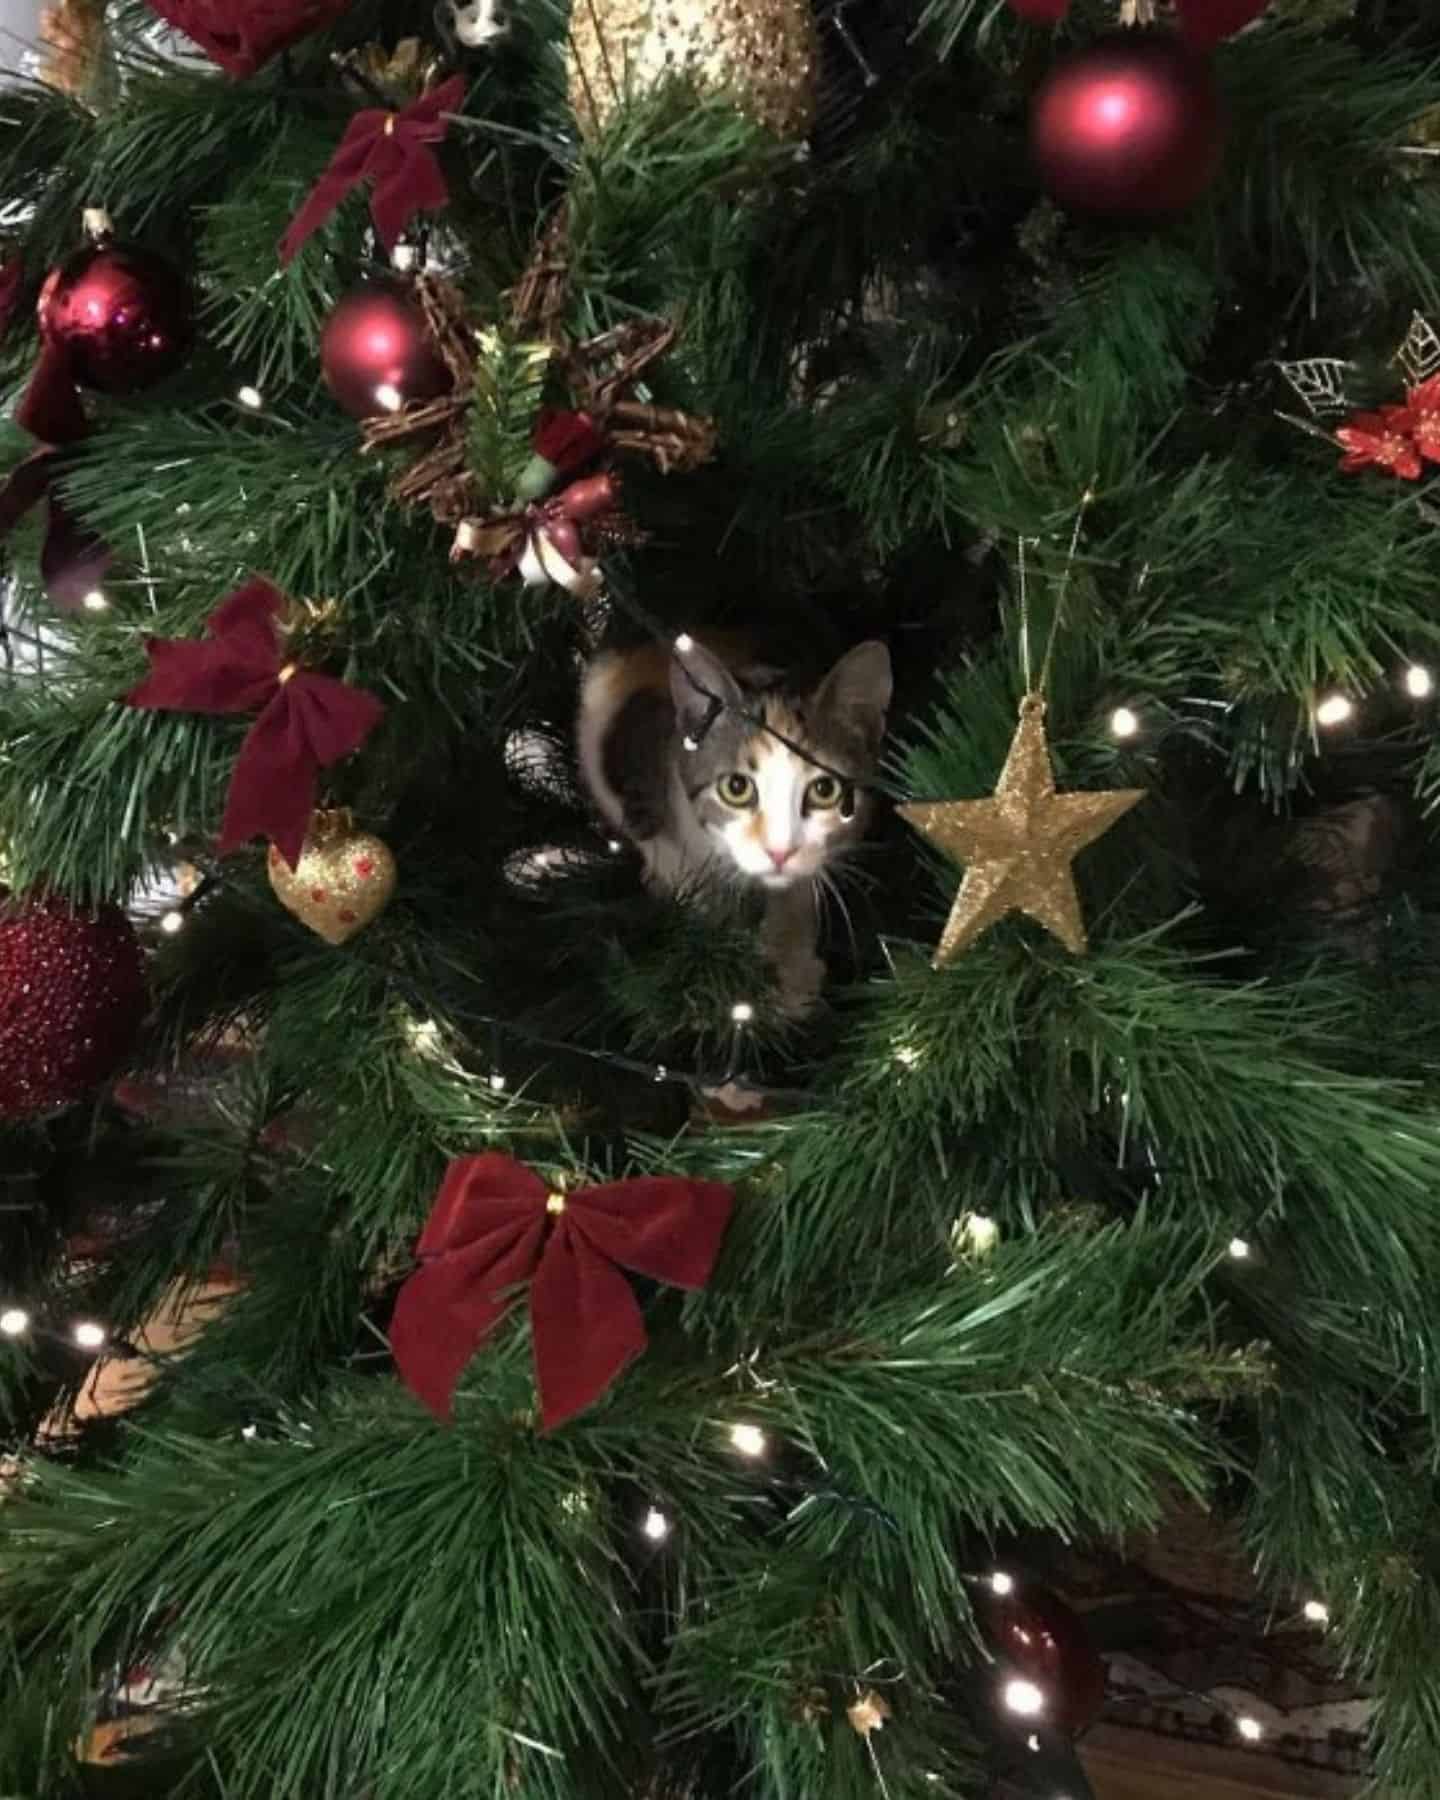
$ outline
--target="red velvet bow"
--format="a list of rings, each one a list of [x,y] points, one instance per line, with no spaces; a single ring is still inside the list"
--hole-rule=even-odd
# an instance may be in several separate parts
[[[448,125],[443,115],[457,110],[465,95],[464,77],[453,76],[402,110],[364,109],[352,119],[334,156],[280,242],[280,262],[287,265],[312,233],[321,226],[350,191],[366,178],[372,183],[371,212],[377,233],[389,251],[418,210],[439,210],[450,198],[442,169],[430,146],[444,139]]]
[[[1208,49],[1236,33],[1265,10],[1269,0],[1176,0],[1181,34],[1194,49]],[[1070,0],[1008,0],[1012,10],[1023,18],[1036,23],[1056,23],[1065,18],[1069,10]]]
[[[285,661],[277,623],[284,599],[270,583],[258,577],[229,597],[207,620],[208,636],[199,643],[147,640],[152,673],[125,697],[130,705],[163,710],[229,714],[261,709],[242,746],[230,783],[218,850],[224,855],[258,834],[270,838],[292,867],[298,862],[314,803],[317,772],[357,749],[385,711],[375,696],[330,677],[302,670]]]
[[[647,1343],[643,1315],[622,1268],[677,1286],[698,1290],[708,1283],[734,1202],[730,1188],[718,1183],[672,1177],[637,1178],[557,1195],[532,1171],[503,1153],[489,1152],[452,1161],[416,1250],[421,1264],[398,1295],[390,1332],[392,1350],[404,1382],[440,1419],[450,1418],[454,1388],[465,1365],[503,1317],[518,1286],[528,1281],[533,1351],[545,1431],[553,1429],[595,1401]]]
[[[148,0],[151,9],[202,47],[209,57],[233,76],[249,76],[273,55],[309,34],[334,24],[347,10],[352,0]]]

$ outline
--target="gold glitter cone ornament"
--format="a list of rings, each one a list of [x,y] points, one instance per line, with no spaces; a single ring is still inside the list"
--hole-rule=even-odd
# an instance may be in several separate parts
[[[956,959],[992,925],[1014,910],[1038,921],[1075,955],[1086,951],[1087,940],[1072,868],[1075,854],[1096,840],[1144,796],[1144,789],[1056,794],[1044,726],[1045,702],[1033,693],[1022,700],[1019,723],[993,797],[985,800],[924,803],[899,807],[900,815],[967,868],[932,963],[938,968]]]
[[[590,138],[600,132],[627,97],[644,94],[667,78],[685,78],[699,91],[726,94],[744,115],[784,139],[803,139],[815,117],[818,44],[810,0],[573,0],[568,57],[569,97],[582,133]]]
[[[379,915],[393,894],[398,873],[391,850],[375,835],[355,830],[351,814],[342,810],[314,814],[298,864],[293,871],[273,844],[268,855],[268,870],[272,888],[283,905],[312,930],[333,945],[341,945]]]

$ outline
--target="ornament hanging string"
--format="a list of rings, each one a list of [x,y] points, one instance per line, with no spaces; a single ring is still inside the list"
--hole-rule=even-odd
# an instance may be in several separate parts
[[[1046,697],[1057,643],[1064,616],[1071,579],[1086,515],[1096,496],[1093,481],[1082,494],[1073,524],[1064,567],[1060,580],[1046,638],[1044,651],[1037,683],[1032,667],[1029,598],[1026,558],[1026,542],[1039,543],[1038,539],[1027,540],[1022,534],[1018,540],[1019,601],[1020,612],[1019,639],[1025,699],[1042,699]]]

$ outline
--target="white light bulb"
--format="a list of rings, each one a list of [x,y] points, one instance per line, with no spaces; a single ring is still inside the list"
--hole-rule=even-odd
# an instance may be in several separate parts
[[[1308,1622],[1324,1625],[1328,1623],[1330,1618],[1329,1608],[1323,1602],[1313,1599],[1306,1602],[1303,1609],[1304,1616]]]
[[[1045,1706],[1045,1693],[1035,1683],[1022,1679],[1008,1681],[1003,1691],[1004,1704],[1011,1711],[1022,1716],[1035,1716],[1042,1712]]]
[[[1252,1716],[1242,1715],[1236,1721],[1239,1735],[1248,1742],[1257,1742],[1264,1736],[1264,1729],[1260,1722]]]
[[[612,838],[607,840],[607,848],[611,854],[620,854],[623,849],[623,842],[618,839]]]
[[[1232,1238],[1227,1246],[1229,1256],[1235,1260],[1247,1260],[1251,1253],[1251,1248],[1247,1240],[1237,1236]]]
[[[402,242],[396,244],[390,255],[391,266],[400,271],[407,272],[415,268],[417,261],[417,249],[413,244]]]
[[[682,740],[684,749],[688,752],[693,752],[699,749],[699,740],[691,735],[687,733]]]
[[[29,1314],[21,1308],[15,1307],[0,1311],[0,1333],[10,1337],[18,1337],[27,1330],[30,1322]]]
[[[731,1018],[738,1026],[750,1023],[754,1017],[754,1006],[748,1002],[738,1002],[731,1008]]]
[[[1013,1577],[1006,1572],[997,1570],[989,1577],[989,1584],[992,1590],[997,1596],[1004,1597],[1011,1595],[1014,1591],[1015,1585]]]
[[[185,915],[177,909],[172,909],[164,914],[160,921],[160,929],[168,935],[175,935],[183,929],[185,922]]]
[[[108,609],[109,602],[102,590],[97,588],[89,591],[83,597],[82,603],[85,609],[94,612],[100,612]]]
[[[1406,690],[1413,698],[1422,699],[1428,697],[1434,690],[1434,677],[1429,669],[1420,665],[1411,665],[1406,671],[1404,679]]]
[[[99,1349],[105,1344],[107,1335],[103,1326],[91,1321],[81,1321],[74,1326],[73,1331],[74,1342],[80,1347],[89,1350]]]
[[[378,385],[374,391],[374,400],[386,412],[398,412],[404,403],[400,390],[394,384],[386,382]]]
[[[1322,726],[1331,727],[1343,724],[1352,716],[1354,709],[1352,701],[1345,695],[1340,693],[1331,693],[1320,701],[1316,707],[1314,715],[1316,722]]]
[[[1140,720],[1137,714],[1129,707],[1122,706],[1115,708],[1110,717],[1110,728],[1113,735],[1121,739],[1129,738],[1137,734],[1140,728]]]
[[[263,406],[263,395],[258,388],[249,383],[240,387],[237,393],[237,397],[240,403],[251,410],[260,410]]]
[[[993,1218],[982,1214],[970,1213],[963,1216],[954,1226],[953,1239],[959,1252],[981,1257],[989,1255],[997,1245],[999,1237],[999,1226]]]
[[[505,1090],[507,1083],[506,1077],[498,1071],[492,1073],[489,1078],[489,1085],[492,1092],[499,1093]]]
[[[647,1512],[642,1523],[642,1531],[647,1538],[654,1542],[661,1542],[668,1536],[671,1528],[669,1520],[659,1509],[651,1507]]]
[[[1041,1744],[1038,1735],[1031,1733],[1026,1740],[1027,1748],[1033,1753],[1039,1753],[1041,1749]]]
[[[694,640],[689,633],[680,633],[674,641],[674,648],[677,653],[683,656],[689,654],[694,648]]]
[[[756,1426],[742,1423],[732,1426],[729,1433],[732,1444],[743,1455],[754,1458],[762,1457],[767,1447],[767,1441],[764,1433]]]

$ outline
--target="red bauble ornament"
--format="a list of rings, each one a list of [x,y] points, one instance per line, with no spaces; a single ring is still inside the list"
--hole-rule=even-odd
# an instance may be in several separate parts
[[[0,917],[0,1120],[30,1118],[78,1100],[115,1070],[133,1043],[146,1003],[142,953],[129,919],[113,906],[85,913],[57,897],[10,903]]]
[[[1209,64],[1170,38],[1127,35],[1098,43],[1061,63],[1046,80],[1035,98],[1031,121],[1031,148],[1045,187],[1062,206],[1099,214],[1162,217],[1179,212],[1199,197],[1216,172],[1223,146],[1224,124],[1218,91]]]
[[[1087,1727],[1099,1715],[1105,1697],[1105,1670],[1079,1616],[1052,1592],[1039,1586],[1018,1586],[1005,1597],[986,1595],[982,1610],[1003,1683],[1015,1680],[1031,1683],[1043,1696],[1043,1706],[1034,1713],[1031,1723],[1042,1720],[1073,1734]],[[1028,1715],[1019,1713],[1016,1720],[1024,1724]]]
[[[109,394],[131,394],[154,385],[176,371],[193,336],[193,302],[187,281],[157,254],[131,246],[103,243],[82,248],[48,276],[36,306],[40,332],[47,346],[66,354],[69,374],[82,385]]]
[[[344,411],[357,420],[397,410],[409,401],[433,399],[451,388],[451,374],[433,346],[421,309],[401,283],[376,278],[363,284],[337,302],[321,333],[321,359],[325,382]]]
[[[346,12],[352,0],[147,0],[152,10],[195,41],[214,62],[234,76],[250,75],[273,55],[312,33],[333,24]]]

